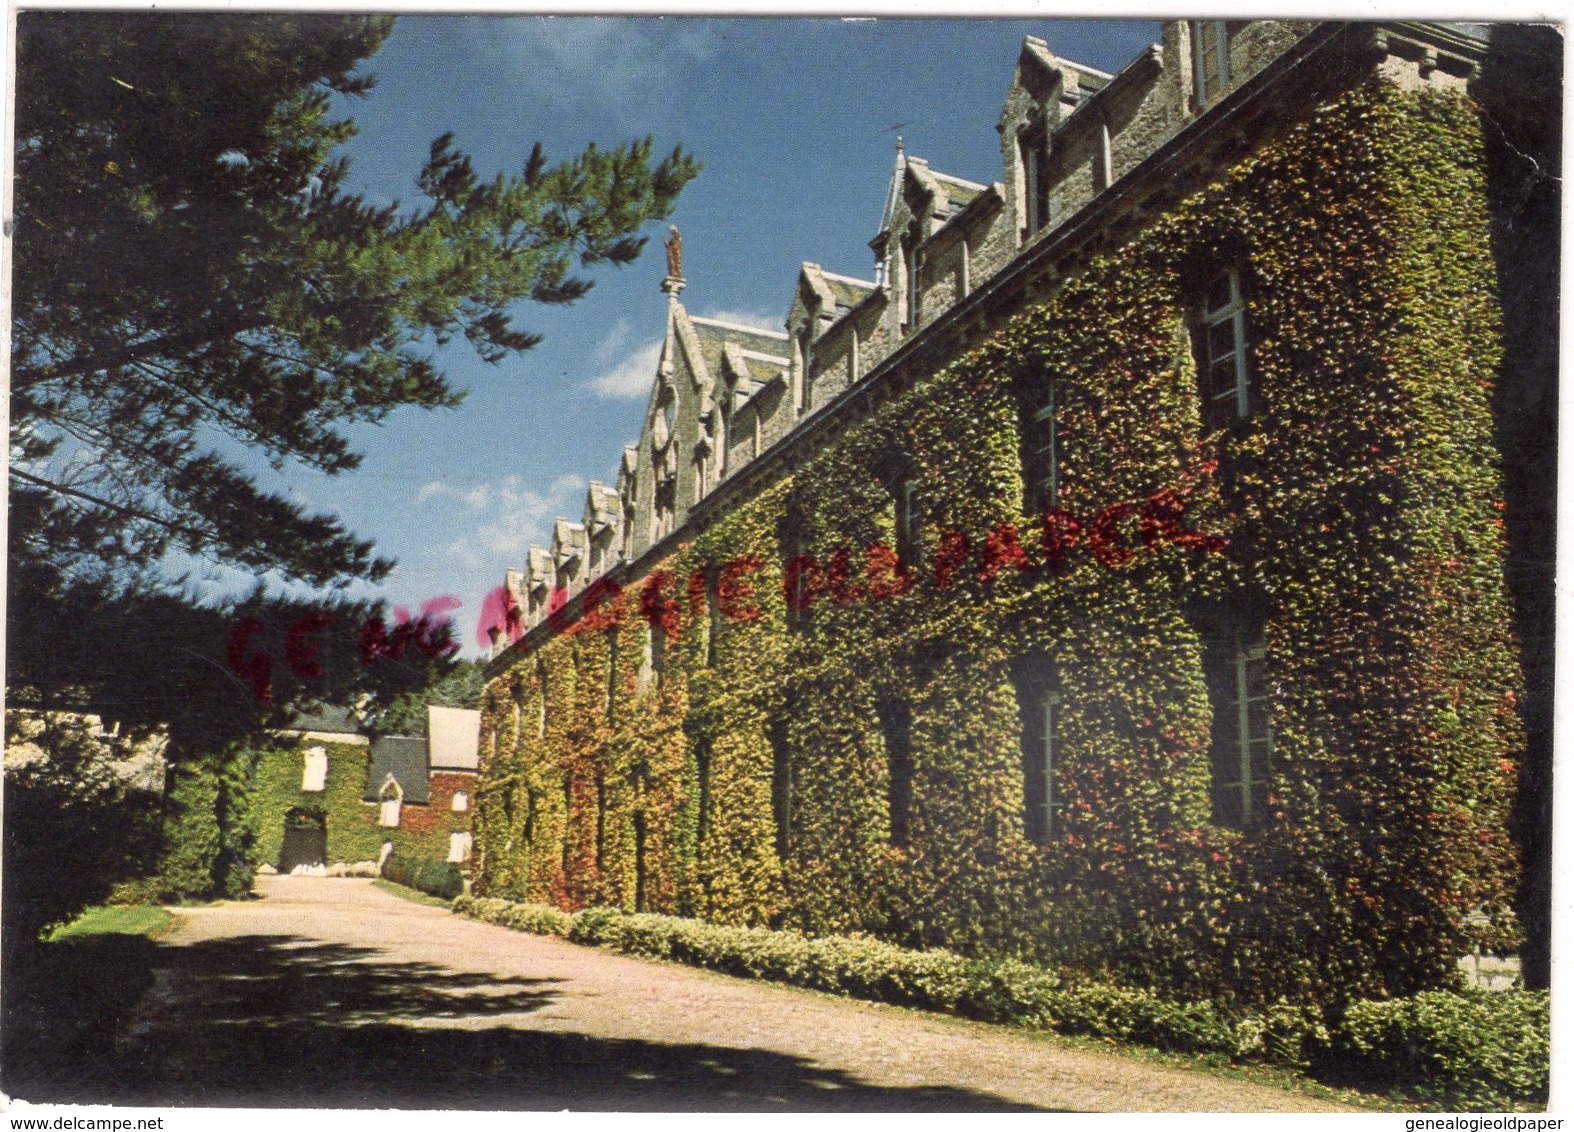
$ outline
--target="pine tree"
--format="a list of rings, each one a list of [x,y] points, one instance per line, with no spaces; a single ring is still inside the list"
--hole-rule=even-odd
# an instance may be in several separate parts
[[[336,475],[358,466],[345,427],[383,420],[400,407],[454,407],[462,398],[435,362],[431,347],[463,339],[494,364],[538,342],[511,321],[516,302],[572,303],[592,287],[584,270],[637,259],[646,222],[664,219],[699,166],[679,148],[655,161],[650,138],[549,164],[538,145],[516,173],[483,180],[449,135],[433,141],[415,207],[379,206],[346,189],[349,166],[338,151],[356,129],[336,108],[374,87],[361,65],[388,37],[391,17],[57,11],[23,13],[17,23],[7,654],[8,707],[97,714],[167,738],[207,829],[187,879],[230,891],[249,877],[239,762],[213,760],[271,724],[299,697],[348,703],[368,691],[381,703],[448,670],[441,631],[366,665],[357,656],[361,628],[381,611],[333,592],[356,579],[379,581],[393,565],[331,515],[315,514],[264,486],[228,453],[243,447],[281,469],[288,461]],[[39,927],[98,897],[129,866],[68,833],[115,819],[125,800],[91,777],[63,743],[7,786],[20,815],[38,817],[28,897],[12,901],[18,853],[5,853],[9,937],[29,942]],[[223,608],[199,602],[161,569],[171,550],[330,591],[325,601],[252,598]],[[291,658],[292,628],[314,614],[311,650]],[[247,676],[265,653],[273,662],[265,697]],[[238,645],[233,630],[249,618],[258,631]]]
[[[267,490],[213,447],[219,436],[264,454],[276,468],[291,460],[333,474],[357,467],[344,426],[382,420],[399,407],[454,407],[461,399],[430,355],[429,345],[462,338],[495,363],[539,340],[512,323],[510,308],[518,299],[559,305],[582,297],[592,285],[580,269],[633,261],[643,249],[642,224],[665,217],[698,166],[679,149],[653,163],[650,138],[549,166],[538,145],[518,174],[482,180],[449,135],[435,140],[419,177],[420,207],[377,206],[344,189],[349,165],[335,150],[356,133],[353,120],[333,116],[336,98],[364,96],[374,81],[358,67],[388,36],[391,18],[358,16],[32,12],[18,20],[11,442],[12,554],[45,562],[62,574],[103,582],[136,579],[170,547],[320,586],[381,579],[392,565],[337,522]]]

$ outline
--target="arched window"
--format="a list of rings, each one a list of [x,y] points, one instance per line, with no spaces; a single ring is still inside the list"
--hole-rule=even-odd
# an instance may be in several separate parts
[[[400,823],[403,790],[390,773],[379,793],[380,807],[378,825],[391,828],[398,827]]]

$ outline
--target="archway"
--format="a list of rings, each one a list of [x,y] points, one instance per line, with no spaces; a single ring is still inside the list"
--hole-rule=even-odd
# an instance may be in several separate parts
[[[325,865],[327,861],[326,840],[326,813],[321,809],[305,807],[294,807],[285,813],[283,841],[278,866],[279,872],[286,874],[299,865]]]

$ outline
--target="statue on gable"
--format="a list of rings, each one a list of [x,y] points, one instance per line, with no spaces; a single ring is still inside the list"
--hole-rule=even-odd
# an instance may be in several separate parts
[[[674,279],[682,279],[682,239],[679,229],[674,225],[669,226],[670,236],[664,243],[667,257],[668,277]]]

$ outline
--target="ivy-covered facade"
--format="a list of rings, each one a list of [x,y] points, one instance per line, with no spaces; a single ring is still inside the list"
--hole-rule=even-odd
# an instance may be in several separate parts
[[[384,845],[407,857],[465,864],[470,860],[472,804],[476,789],[474,711],[429,707],[428,736],[366,738],[351,712],[333,708],[296,720],[296,729],[277,732],[256,752],[252,771],[250,815],[256,838],[256,860],[286,872],[299,865],[343,866],[382,862]]]
[[[900,154],[868,283],[803,266],[784,335],[692,319],[681,306],[681,261],[668,265],[668,337],[639,445],[628,450],[616,490],[593,485],[585,514],[507,581],[516,607],[500,625],[483,708],[475,891],[575,909],[596,904],[1026,958],[1177,993],[1310,1001],[1398,995],[1442,984],[1471,947],[1515,948],[1518,853],[1508,825],[1524,748],[1521,669],[1504,569],[1506,515],[1492,409],[1502,336],[1478,84],[1490,33],[1450,27],[1179,21],[1125,72],[1103,77],[1027,40],[1001,119],[1004,180],[978,186]]]

